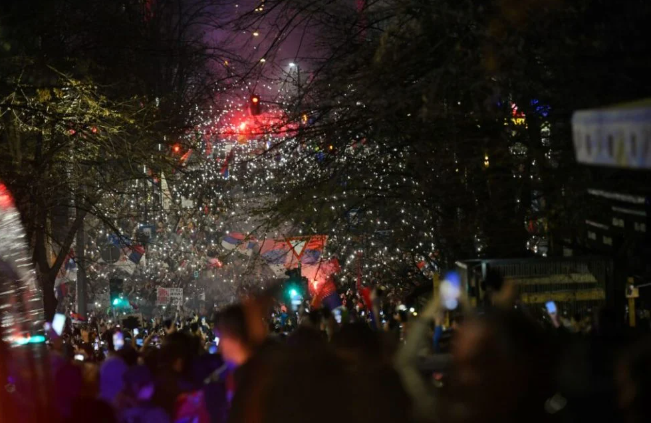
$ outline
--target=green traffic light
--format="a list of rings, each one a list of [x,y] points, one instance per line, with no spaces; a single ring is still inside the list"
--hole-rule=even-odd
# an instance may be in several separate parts
[[[36,336],[33,336],[29,339],[29,343],[42,343],[46,341],[46,340],[45,336],[41,335],[34,335]]]
[[[295,289],[291,289],[290,291],[290,295],[293,297],[297,296],[298,294],[297,290]]]
[[[118,300],[117,298],[113,300],[113,305],[118,305],[119,303],[119,298]]]

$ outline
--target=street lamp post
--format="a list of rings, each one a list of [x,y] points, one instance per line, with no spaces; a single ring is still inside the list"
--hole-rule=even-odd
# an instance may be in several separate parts
[[[297,96],[300,103],[301,91],[300,70],[300,66],[294,62],[290,62],[289,64],[290,70],[296,70],[296,76]]]

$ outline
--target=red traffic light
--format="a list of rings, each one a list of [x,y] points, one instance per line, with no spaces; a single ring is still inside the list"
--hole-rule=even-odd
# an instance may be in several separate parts
[[[249,107],[250,113],[252,116],[256,116],[260,114],[261,113],[261,109],[260,98],[258,95],[252,95],[250,99]]]

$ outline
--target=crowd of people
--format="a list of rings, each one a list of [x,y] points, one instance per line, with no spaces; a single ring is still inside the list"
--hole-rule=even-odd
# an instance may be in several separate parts
[[[280,303],[270,295],[253,297],[204,314],[178,312],[140,322],[97,319],[66,327],[61,336],[50,334],[50,350],[56,414],[51,421],[124,423],[173,422],[432,422],[474,422],[613,421],[636,422],[651,421],[651,410],[646,401],[651,391],[651,340],[620,331],[612,314],[603,309],[582,332],[552,313],[544,323],[534,319],[510,295],[495,291],[483,306],[472,309],[462,300],[455,310],[448,310],[439,298],[416,310],[376,294],[370,308],[353,301],[347,308],[310,310],[301,304],[297,310]]]
[[[143,225],[136,218],[121,219],[117,224],[124,239],[110,234],[99,221],[90,224],[86,234],[85,257],[87,281],[87,301],[99,313],[110,311],[108,287],[110,278],[118,278],[124,280],[124,296],[133,307],[151,313],[155,307],[157,287],[183,288],[185,296],[197,303],[200,298],[206,298],[226,304],[232,302],[249,288],[251,281],[238,276],[243,273],[249,264],[249,257],[238,254],[227,254],[220,244],[225,232],[225,210],[223,206],[210,210],[160,211],[152,214],[152,225]],[[75,308],[76,293],[77,263],[73,248],[65,265],[57,278],[57,286],[63,285],[63,289],[57,290],[58,312],[65,313]],[[131,256],[131,245],[143,247],[141,254]],[[216,279],[225,283],[215,283]],[[199,305],[192,304],[197,310]]]

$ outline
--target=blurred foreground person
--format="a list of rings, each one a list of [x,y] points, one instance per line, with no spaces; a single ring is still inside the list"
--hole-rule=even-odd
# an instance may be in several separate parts
[[[114,408],[102,400],[90,398],[79,398],[73,405],[71,418],[65,423],[79,423],[83,422],[104,423],[119,423],[115,415]]]
[[[215,326],[216,335],[219,339],[219,347],[224,360],[233,367],[239,367],[245,364],[252,356],[254,352],[254,346],[250,338],[244,307],[239,304],[228,307],[218,314],[216,319]]]
[[[312,335],[303,334],[292,340],[292,344],[282,351],[266,352],[264,360],[266,365],[259,367],[263,371],[257,375],[255,388],[238,391],[237,395],[244,395],[249,406],[244,413],[238,413],[232,421],[251,423],[273,423],[296,422],[327,423],[335,422],[346,423],[382,422],[368,418],[374,410],[367,407],[369,403],[365,399],[370,394],[360,389],[362,385],[355,384],[355,380],[329,348],[318,345],[319,333],[315,331]],[[380,398],[372,404],[377,407],[381,407]]]
[[[403,385],[411,400],[410,417],[417,422],[425,422],[434,421],[439,412],[440,392],[436,388],[432,379],[432,373],[447,371],[450,365],[450,356],[446,354],[429,354],[430,340],[428,336],[430,332],[430,325],[434,322],[435,326],[440,326],[443,319],[443,309],[438,301],[431,301],[417,319],[412,320],[405,342],[398,352],[395,361],[395,365]]]
[[[482,289],[484,292],[484,302],[482,307],[484,311],[488,311],[496,309],[507,311],[512,309],[517,300],[517,288],[515,282],[511,279],[505,279],[496,269],[490,269],[487,273],[485,280],[481,284]]]
[[[410,420],[411,401],[404,388],[399,375],[393,367],[381,337],[387,333],[373,331],[367,324],[362,323],[344,324],[339,331],[333,335],[332,342],[336,356],[340,359],[345,372],[342,377],[346,378],[355,400],[352,412],[354,417],[353,421],[372,422],[391,422],[406,421]]]
[[[651,422],[651,337],[647,336],[630,347],[622,356],[619,360],[616,367],[615,377],[617,384],[617,403],[624,416],[623,421],[627,423],[634,423]]]
[[[118,395],[122,390],[124,386],[124,376],[127,371],[128,366],[120,355],[114,344],[114,335],[122,335],[115,331],[107,331],[104,335],[104,341],[108,349],[108,357],[101,363],[99,372],[100,386],[99,398],[109,404],[113,404]]]
[[[163,408],[169,415],[174,416],[175,421],[181,421],[185,418],[197,423],[202,423],[211,421],[207,410],[205,396],[201,386],[195,383],[192,376],[193,364],[197,358],[196,344],[190,335],[182,332],[174,332],[167,335],[161,348],[160,355],[161,360],[157,378],[156,390],[154,398],[154,403]]]
[[[230,422],[243,422],[258,421],[249,414],[261,411],[261,405],[256,405],[254,398],[260,398],[257,394],[262,389],[264,380],[269,377],[271,370],[278,355],[280,347],[275,341],[260,336],[260,328],[254,326],[264,324],[261,319],[251,319],[249,310],[245,309],[245,305],[238,304],[230,306],[218,313],[215,319],[215,334],[219,341],[219,347],[223,358],[230,369],[230,388],[228,394],[231,404],[228,420]],[[248,307],[256,307],[253,303]]]
[[[460,326],[452,351],[453,362],[448,385],[440,409],[443,422],[479,423],[542,422],[549,421],[552,416],[545,411],[545,403],[555,392],[552,378],[549,342],[541,328],[526,318],[523,314],[510,311],[495,310],[483,316],[470,318]]]
[[[119,419],[120,423],[166,423],[171,421],[169,417],[163,409],[154,405],[152,401],[155,390],[154,378],[148,368],[142,365],[138,365],[130,368],[124,375],[125,388],[117,400],[119,413]]]

